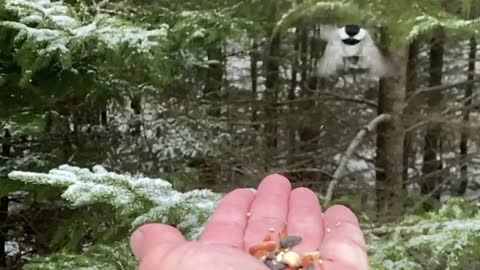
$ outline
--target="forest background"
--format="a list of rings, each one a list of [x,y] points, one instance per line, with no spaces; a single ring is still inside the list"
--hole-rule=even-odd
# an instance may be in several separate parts
[[[223,194],[237,187],[255,187],[262,178],[271,173],[285,174],[296,186],[308,186],[317,193],[324,209],[335,202],[347,205],[358,215],[367,238],[372,269],[480,269],[480,158],[478,146],[480,139],[477,44],[480,28],[480,0],[333,0],[327,1],[303,0],[191,0],[168,1],[158,0],[1,0],[0,5],[0,111],[1,142],[0,165],[0,269],[135,269],[137,262],[128,249],[128,237],[135,228],[147,222],[163,222],[176,225],[192,239],[196,237]],[[393,76],[378,80],[365,73],[350,70],[328,78],[318,77],[317,66],[326,44],[321,38],[320,25],[356,23],[368,29],[378,46],[395,67]]]

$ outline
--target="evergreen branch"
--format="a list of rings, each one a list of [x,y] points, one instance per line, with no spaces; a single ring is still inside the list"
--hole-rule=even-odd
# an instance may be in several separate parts
[[[106,171],[101,165],[94,166],[93,171],[87,169],[65,165],[61,165],[58,169],[53,169],[46,173],[38,173],[18,171],[12,171],[7,175],[11,179],[28,183],[67,187],[61,196],[76,207],[104,203],[112,205],[120,217],[130,217],[133,213],[146,212],[132,220],[132,229],[144,223],[159,221],[172,224],[177,224],[178,228],[183,230],[190,238],[199,235],[198,226],[203,224],[215,208],[217,203],[221,196],[208,190],[194,190],[184,193],[174,190],[168,181],[161,179],[153,179],[140,176],[123,175]]]
[[[358,6],[350,2],[344,1],[324,1],[313,3],[309,1],[306,1],[300,4],[295,4],[288,12],[284,14],[276,24],[273,31],[272,37],[275,36],[282,31],[301,21],[304,22],[308,19],[313,19],[315,16],[315,22],[322,24],[333,24],[345,21],[352,23],[359,22],[363,19],[361,13],[357,12],[359,8]]]
[[[380,227],[371,229],[365,229],[361,230],[366,234],[377,235],[384,235],[388,234],[403,235],[407,234],[420,233],[428,231],[438,230],[442,232],[448,231],[459,230],[471,229],[480,232],[480,219],[473,217],[475,218],[463,219],[461,223],[457,220],[449,220],[434,222],[422,222],[421,224],[401,225],[384,225]]]
[[[468,20],[463,19],[459,19],[455,17],[448,14],[435,15],[431,15],[423,14],[425,15],[415,18],[415,23],[413,27],[406,37],[409,42],[413,41],[418,37],[424,35],[433,31],[438,28],[443,28],[447,33],[449,32],[453,34],[463,33],[465,36],[478,35],[480,30],[480,18]]]

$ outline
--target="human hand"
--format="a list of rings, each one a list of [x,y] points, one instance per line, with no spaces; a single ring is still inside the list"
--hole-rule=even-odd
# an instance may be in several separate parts
[[[170,269],[193,270],[269,270],[266,266],[248,253],[248,248],[260,242],[273,230],[279,232],[286,229],[289,235],[297,235],[304,239],[291,250],[301,253],[319,250],[321,255],[321,264],[316,264],[316,269],[327,270],[365,270],[369,269],[365,240],[356,217],[347,207],[337,205],[331,207],[323,214],[317,197],[311,190],[304,188],[297,188],[293,190],[290,183],[285,177],[275,174],[267,177],[261,182],[256,192],[249,189],[238,189],[231,192],[224,197],[198,241],[186,241],[179,230],[164,224],[147,224],[136,230],[131,239],[132,252],[140,259],[140,270],[157,270]],[[278,234],[272,233],[273,240],[278,241]]]

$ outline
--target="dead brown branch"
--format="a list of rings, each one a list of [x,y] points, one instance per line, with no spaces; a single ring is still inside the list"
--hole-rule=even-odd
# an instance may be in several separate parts
[[[391,119],[391,115],[387,114],[381,114],[374,119],[358,132],[356,136],[352,141],[349,146],[345,154],[342,158],[338,167],[333,176],[332,180],[329,184],[326,195],[324,197],[324,205],[328,206],[332,199],[333,195],[334,188],[345,173],[347,166],[349,160],[359,146],[363,139],[366,135],[374,130],[380,123],[388,121]]]

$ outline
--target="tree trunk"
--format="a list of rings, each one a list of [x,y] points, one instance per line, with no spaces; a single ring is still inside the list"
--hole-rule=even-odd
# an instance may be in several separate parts
[[[258,79],[258,66],[257,66],[259,58],[258,53],[258,44],[256,38],[254,38],[252,48],[250,54],[250,70],[251,84],[252,98],[251,117],[252,127],[256,130],[260,129],[259,128],[259,124],[257,123],[258,119],[258,110],[257,101],[258,93],[257,95]]]
[[[469,62],[468,67],[468,80],[471,81],[466,87],[465,92],[465,107],[463,113],[463,120],[466,125],[470,119],[470,113],[472,100],[471,100],[473,92],[476,66],[477,42],[475,37],[471,37],[470,42]],[[468,137],[466,133],[462,132],[460,140],[460,154],[461,158],[460,177],[460,181],[457,193],[457,195],[462,196],[465,194],[467,188],[468,180],[467,153],[468,155]]]
[[[296,131],[297,129],[294,116],[297,114],[296,106],[293,102],[289,104],[288,123],[288,154],[288,163],[292,165],[295,161],[294,159],[296,152]],[[300,51],[299,47],[300,41],[300,31],[297,27],[295,35],[294,48],[294,57],[291,69],[291,78],[290,87],[288,93],[288,100],[293,101],[296,96],[295,91],[298,85],[297,78],[299,61],[298,60]]]
[[[315,37],[309,37],[310,31],[316,30],[312,27],[303,26],[300,33],[300,49],[301,53],[300,57],[301,61],[300,80],[301,91],[302,97],[310,100],[302,103],[302,114],[305,120],[300,122],[299,128],[300,150],[303,153],[315,151],[318,146],[318,141],[320,133],[320,128],[321,124],[317,118],[318,107],[315,100],[311,89],[316,89],[317,87],[315,78],[313,78],[313,70],[311,70],[314,54],[312,46],[315,46]],[[321,180],[317,172],[309,172],[305,171],[300,174],[301,181],[310,182],[315,182]],[[302,161],[304,166],[313,168],[317,167],[317,157],[310,155]]]
[[[223,73],[223,57],[222,48],[219,41],[217,43],[210,45],[207,51],[207,56],[209,61],[213,61],[209,64],[209,68],[207,69],[206,82],[204,91],[204,95],[206,99],[213,101],[214,105],[211,105],[211,107],[208,111],[209,115],[216,117],[219,117],[221,112],[219,103],[220,99],[220,92],[222,87]]]
[[[427,129],[424,140],[424,149],[422,169],[423,178],[420,183],[421,191],[422,194],[426,195],[428,194],[432,196],[433,201],[426,201],[423,207],[427,210],[431,210],[435,203],[440,200],[441,189],[439,186],[442,182],[441,176],[435,174],[436,171],[441,169],[442,165],[440,160],[441,156],[440,147],[441,141],[441,126],[438,124],[431,124]],[[443,67],[444,49],[444,33],[442,29],[439,29],[432,40],[430,50],[430,69],[429,86],[435,86],[442,84]],[[443,96],[441,92],[437,91],[427,96],[427,105],[433,111],[442,104]]]
[[[0,198],[0,268],[5,268],[6,270],[7,264],[7,256],[5,248],[6,241],[8,240],[7,233],[8,235],[8,211],[9,199],[8,194]],[[4,140],[2,144],[2,151],[1,156],[6,158],[10,157],[11,147],[10,142],[11,138],[11,134],[9,129],[4,129]]]
[[[304,103],[303,107],[308,109],[304,111],[304,115],[309,119],[303,124],[305,124],[300,130],[300,139],[302,143],[302,151],[308,151],[312,149],[317,144],[317,140],[320,132],[318,124],[311,124],[316,122],[311,113],[315,107],[315,103],[312,99],[311,101]],[[301,33],[301,64],[302,62],[301,70],[301,74],[302,96],[308,98],[312,98],[313,93],[304,87],[307,82],[309,81],[308,74],[309,63],[308,58],[308,30],[305,26]],[[312,85],[309,84],[309,88],[313,89]]]
[[[413,41],[409,46],[406,80],[406,88],[407,96],[413,93],[417,86],[417,63],[418,45],[417,41]],[[406,132],[404,140],[403,167],[403,182],[402,186],[404,190],[407,188],[408,180],[408,171],[410,163],[410,156],[412,156],[415,161],[415,153],[413,148],[414,144],[414,132]],[[413,119],[416,112],[415,107],[408,104],[405,110],[404,114],[406,119],[408,123],[413,122],[408,120],[408,118]]]
[[[137,117],[141,114],[142,110],[141,103],[141,96],[139,95],[134,95],[131,100],[131,104],[130,106],[134,113]],[[132,129],[131,134],[134,135],[140,135],[141,129],[141,124],[140,119],[136,119],[132,126],[131,131]]]
[[[107,110],[105,109],[100,112],[100,117],[101,125],[105,126],[108,125],[108,119]]]
[[[406,91],[406,72],[408,53],[408,48],[402,49],[394,49],[385,55],[388,55],[395,71],[396,71],[391,77],[380,79],[378,103],[378,115],[384,113],[391,114],[391,121],[380,124],[377,131],[376,176],[377,212],[378,216],[395,218],[402,214],[403,204],[401,199],[402,195],[404,136],[404,129],[402,119],[403,112],[405,107]],[[382,35],[382,39],[387,39],[386,35]]]
[[[8,231],[8,208],[9,200],[8,195],[0,198],[0,229],[1,227],[0,236],[0,268],[5,269],[6,269],[7,265],[7,256],[5,248],[6,244]]]
[[[265,164],[267,171],[270,163],[273,157],[278,143],[277,138],[278,127],[277,126],[277,113],[275,104],[277,101],[279,89],[279,68],[280,46],[280,37],[277,33],[272,39],[268,47],[268,52],[265,61],[266,73],[264,102],[264,119],[265,123],[264,128],[264,134],[266,139]]]

